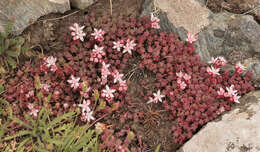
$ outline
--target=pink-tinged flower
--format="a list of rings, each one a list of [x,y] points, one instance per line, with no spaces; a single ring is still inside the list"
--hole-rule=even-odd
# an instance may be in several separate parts
[[[178,84],[182,83],[182,79],[181,78],[177,78],[177,82]]]
[[[238,99],[242,96],[238,96],[236,92],[231,98],[231,99],[233,102],[240,103]]]
[[[95,118],[91,115],[93,115],[93,111],[88,111],[90,112],[83,112],[81,116],[81,120],[85,122],[86,121],[90,122],[91,120],[95,120]]]
[[[107,83],[107,77],[101,76],[101,84],[104,85]]]
[[[217,111],[218,116],[219,115],[225,111],[225,109],[222,105]]]
[[[137,44],[133,41],[135,40],[132,40],[128,39],[126,45],[122,47],[124,47],[123,53],[129,52],[127,53],[132,54],[131,50],[132,51],[136,45]]]
[[[216,75],[220,75],[219,72],[220,69],[218,68],[214,68],[212,65],[211,67],[207,67],[207,71],[211,76],[216,77]]]
[[[151,15],[152,28],[159,29],[160,29],[160,25],[159,24],[160,20],[157,16],[156,18],[152,12]]]
[[[124,41],[122,40],[120,40],[116,42],[113,42],[114,46],[113,45],[113,49],[116,49],[118,51],[122,50],[121,49],[124,45],[123,46]]]
[[[118,90],[122,92],[127,91],[128,87],[126,81],[124,80],[120,81],[119,82],[119,86]]]
[[[162,95],[160,92],[160,90],[158,90],[157,93],[153,93],[154,97],[154,99],[156,102],[157,104],[158,101],[162,102],[162,98],[166,97],[164,96],[166,95]]]
[[[224,96],[225,92],[226,91],[222,88],[219,88],[219,92],[218,90],[217,92],[219,96]]]
[[[197,36],[193,35],[189,32],[187,33],[187,37],[186,41],[190,42],[188,43],[192,43],[196,41],[197,41],[198,37],[197,39]]]
[[[185,75],[180,71],[181,72],[177,73],[176,74],[178,78],[181,78]]]
[[[104,89],[102,90],[102,94],[100,94],[104,97],[109,101],[111,101],[114,96],[113,93],[117,90],[111,89],[110,89],[108,85],[106,85],[106,89]]]
[[[105,52],[103,50],[104,47],[99,47],[96,45],[95,45],[93,50],[91,54],[90,61],[92,61],[96,63],[98,62],[101,63],[102,61],[102,57],[105,56]]]
[[[183,80],[189,81],[191,78],[191,76],[185,73],[183,77],[185,79]]]
[[[57,71],[57,69],[58,69],[56,65],[53,66],[52,65],[50,70],[53,72]]]
[[[127,148],[123,146],[119,145],[118,148],[119,152],[127,152]]]
[[[73,87],[74,91],[76,89],[80,86],[79,79],[80,81],[80,77],[75,77],[72,75],[71,74],[71,79],[66,81],[69,83],[70,83],[72,89]]]
[[[29,91],[26,95],[26,98],[29,98],[34,96],[34,90]]]
[[[109,68],[110,64],[105,64],[105,62],[102,62],[102,65],[101,74],[103,78],[107,78],[107,76],[111,74],[111,73],[108,68]]]
[[[123,74],[120,74],[116,69],[112,74],[112,75],[114,78],[114,83],[116,83],[122,81]]]
[[[34,105],[30,103],[29,103],[27,107],[28,107],[30,111],[29,114],[35,116],[33,117],[37,117],[37,115],[39,111],[38,109],[34,108]]]
[[[63,106],[66,110],[69,106],[69,104],[68,103],[64,103]]]
[[[48,84],[40,84],[40,88],[44,90],[45,92],[49,92],[50,85]]]
[[[217,62],[218,58],[216,58],[212,57],[210,61],[207,62],[210,64],[215,64]]]
[[[184,82],[182,80],[180,84],[179,82],[179,86],[181,90],[184,90],[186,88],[187,84]]]
[[[105,33],[105,31],[101,29],[97,30],[99,29],[94,28],[94,33],[90,34],[95,37],[96,40],[100,42],[104,40],[104,37],[103,37]]]
[[[158,102],[151,97],[149,97],[149,99],[147,103],[147,104],[152,103],[156,103]]]
[[[54,95],[59,96],[60,94],[61,93],[57,90],[55,90],[53,94]]]
[[[80,91],[80,94],[83,95],[84,98],[89,98],[89,92],[91,88],[89,87],[87,88],[86,89],[84,93],[84,91]]]
[[[231,97],[237,93],[237,90],[234,90],[234,85],[229,86],[231,87],[226,87],[227,93],[224,94],[225,97]]]
[[[227,63],[227,62],[224,57],[220,56],[218,57],[218,61],[217,65],[221,66],[225,66]]]
[[[226,87],[227,92],[224,93],[225,98],[226,97],[229,97],[230,101],[237,102],[235,103],[240,103],[238,99],[241,97],[239,95],[238,97],[237,90],[234,90],[234,85],[229,86],[231,87]]]
[[[84,41],[84,37],[86,36],[86,33],[83,32],[83,30],[85,26],[80,27],[78,23],[74,23],[73,26],[70,26],[69,29],[74,32],[71,32],[72,37],[73,35],[73,40],[81,39],[79,40]]]
[[[47,67],[56,66],[56,64],[57,58],[53,57],[54,56],[50,56],[44,59],[45,63],[45,64]]]
[[[87,100],[83,100],[83,103],[78,105],[78,106],[82,108],[82,113],[91,111],[89,107],[90,103],[90,100],[85,101]]]
[[[236,62],[235,69],[237,74],[239,74],[243,73],[244,70],[246,70],[246,67],[244,66],[239,62],[237,64]]]
[[[219,57],[214,58],[212,57],[210,61],[207,63],[213,64],[215,68],[221,68],[219,67],[224,66],[228,63],[227,62],[224,57],[219,56]]]

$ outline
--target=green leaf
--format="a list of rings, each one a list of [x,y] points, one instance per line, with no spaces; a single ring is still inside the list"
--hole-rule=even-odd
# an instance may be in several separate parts
[[[9,39],[5,39],[3,47],[4,50],[3,51],[7,50],[9,48],[10,40]]]
[[[0,85],[0,94],[4,92],[5,89],[2,83]]]
[[[1,42],[0,44],[0,55],[3,53],[5,49],[3,48],[5,47],[1,45]]]
[[[41,89],[40,88],[40,84],[41,84],[39,76],[35,76],[34,79],[34,85],[37,90]]]
[[[23,131],[20,131],[14,135],[12,136],[5,137],[4,140],[8,140],[18,137],[20,137],[31,134],[31,131],[25,130],[21,130]]]
[[[41,118],[45,110],[46,109],[42,108],[39,113],[38,116],[38,120],[39,122]]]
[[[106,102],[102,99],[101,99],[97,108],[97,111],[103,110],[106,106]]]
[[[16,68],[16,64],[17,65],[15,61],[15,60],[10,57],[7,57],[7,61],[8,63],[13,69]]]
[[[68,123],[70,124],[64,124],[61,126],[57,128],[56,128],[53,130],[55,133],[60,132],[61,134],[61,131],[68,130],[73,127],[74,124],[72,123]]]
[[[25,115],[25,118],[30,121],[33,127],[37,127],[37,125],[36,121],[32,119],[33,118],[29,115]]]
[[[9,21],[5,29],[4,38],[7,38],[11,32],[13,23]]]
[[[51,99],[52,95],[52,94],[51,92],[48,96],[46,101],[44,101],[45,105],[47,106],[49,103]]]
[[[48,129],[53,128],[59,124],[62,120],[67,120],[65,119],[73,118],[73,117],[75,114],[75,112],[68,112],[70,113],[66,113],[61,116],[58,117],[51,121],[48,125]]]
[[[26,47],[21,47],[21,53],[25,55],[27,55],[27,53],[29,49]]]
[[[19,57],[21,50],[20,51],[20,46],[17,46],[17,47],[11,50],[9,50],[6,52],[9,56],[13,57],[17,58],[15,57]]]
[[[43,93],[41,91],[37,93],[37,96],[40,101],[43,97]]]
[[[94,96],[95,103],[96,102],[97,102],[99,98],[99,94],[98,90],[94,90],[94,94],[93,92]]]
[[[33,128],[28,124],[15,117],[11,118],[9,119],[11,119],[23,126],[31,129]]]
[[[159,152],[161,145],[162,144],[160,144],[156,147],[155,152]]]
[[[17,45],[21,45],[20,46],[25,42],[25,39],[22,37],[17,37],[13,39],[17,40],[16,41]]]
[[[19,143],[19,146],[17,147],[17,151],[20,151],[18,152],[22,151],[22,147],[24,149],[23,145],[24,147],[24,145],[32,142],[32,138],[30,137],[26,137],[28,138],[23,139],[23,141]]]
[[[1,127],[0,130],[0,143],[2,143],[2,138],[3,140],[2,136],[3,137],[7,129],[7,125],[8,127],[7,123],[3,124],[3,126],[0,122]]]

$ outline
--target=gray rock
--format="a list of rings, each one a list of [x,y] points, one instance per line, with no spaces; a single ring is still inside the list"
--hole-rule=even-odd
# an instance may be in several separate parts
[[[64,12],[69,10],[70,8],[70,4],[69,0],[0,0],[0,31],[3,31],[6,24],[8,23],[9,19],[13,18],[14,19],[14,23],[13,28],[12,30],[14,34],[19,34],[28,26],[42,16],[51,13],[64,13]]]
[[[252,57],[255,53],[260,52],[260,27],[251,16],[245,15],[236,15],[225,12],[224,13],[214,14],[210,21],[210,25],[200,32],[198,36],[199,38],[198,42],[195,43],[196,47],[196,51],[201,57],[204,61],[208,61],[211,57],[220,56],[220,55],[228,58],[230,54],[234,51],[240,51],[244,54],[247,54]]]
[[[239,100],[241,105],[238,104],[234,109],[227,113],[223,115],[221,119],[217,121],[209,123],[195,135],[186,143],[184,145],[178,152],[246,152],[259,152],[260,150],[260,105],[260,91],[257,91],[249,93]]]
[[[206,8],[206,7],[196,0],[188,0],[184,1],[162,0],[154,0],[154,6],[167,14],[169,20],[174,26],[178,28],[182,27],[186,29],[188,31],[193,34],[196,34],[200,32],[202,28],[208,25],[209,25],[209,21],[208,17],[210,16],[211,12],[210,10]]]
[[[171,32],[177,34],[181,40],[185,40],[186,39],[187,31],[182,27],[178,27],[178,28],[174,26],[172,22],[168,19],[168,14],[164,12],[159,10],[159,12],[157,12],[157,15],[160,20],[160,24],[159,22],[161,28],[157,31],[160,32]],[[140,16],[142,17],[145,16],[150,16],[150,15],[154,10],[155,6],[154,5],[154,0],[145,0],[142,6],[142,11]]]
[[[142,11],[140,15],[140,17],[146,16],[150,16],[150,15],[153,11],[154,5],[153,4],[153,0],[144,0],[142,7]]]
[[[247,68],[249,71],[253,71],[253,78],[256,79],[260,78],[260,59],[258,58],[249,58],[245,60],[244,63],[247,67]]]
[[[71,2],[71,6],[79,9],[83,9],[82,10],[93,4],[93,3],[97,1],[98,0],[70,0]]]

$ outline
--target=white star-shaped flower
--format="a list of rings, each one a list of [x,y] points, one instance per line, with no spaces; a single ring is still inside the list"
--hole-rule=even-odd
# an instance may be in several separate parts
[[[108,85],[106,85],[106,89],[103,89],[102,92],[102,96],[108,98],[113,98],[114,97],[113,93],[117,90],[111,89],[110,89]]]
[[[82,108],[82,112],[84,113],[85,112],[89,112],[90,110],[89,106],[90,104],[90,100],[85,101],[87,100],[83,100],[83,103],[78,105],[78,106]]]
[[[162,95],[160,92],[160,90],[158,90],[157,93],[153,93],[154,97],[154,99],[157,103],[158,101],[162,102],[162,98],[166,97],[164,96],[166,95]]]
[[[45,59],[45,63],[47,67],[55,66],[56,64],[57,58],[53,57],[54,56],[50,56]]]
[[[74,32],[71,32],[72,37],[73,35],[73,40],[81,39],[79,40],[84,41],[84,37],[86,36],[86,33],[83,32],[83,30],[85,27],[86,26],[82,26],[80,27],[78,23],[74,23],[73,26],[71,26],[68,28]]]
[[[122,40],[120,40],[116,42],[113,42],[114,46],[113,45],[113,49],[117,49],[115,50],[120,51],[123,46]]]
[[[80,83],[79,84],[80,77],[75,77],[72,75],[71,74],[71,79],[66,81],[69,83],[70,83],[71,87],[71,88],[76,89],[79,87]]]

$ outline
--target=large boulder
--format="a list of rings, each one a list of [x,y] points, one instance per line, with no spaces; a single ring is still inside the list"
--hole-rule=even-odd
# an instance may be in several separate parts
[[[10,19],[14,19],[13,29],[12,30],[14,34],[20,34],[27,26],[31,24],[35,21],[40,17],[50,13],[64,13],[64,12],[69,10],[70,8],[70,4],[69,0],[0,0],[0,31],[3,31],[6,25]]]
[[[256,91],[248,94],[244,96],[240,100],[241,103],[237,105],[229,112],[225,114],[218,120],[209,123],[188,141],[178,152],[259,152],[260,150],[260,91]]]
[[[187,31],[188,31],[194,34],[198,33],[203,27],[208,25],[209,21],[208,17],[212,14],[210,10],[208,10],[204,5],[203,7],[203,2],[196,0],[190,0],[183,2],[184,1],[160,0],[145,0],[143,4],[142,9],[141,16],[149,16],[152,12],[158,15],[159,19],[160,19],[160,23],[159,23],[161,27],[159,31],[174,32],[172,33],[178,34],[181,40],[185,40],[186,39]]]
[[[209,61],[212,56],[217,56],[221,55],[229,58],[234,52],[240,52],[246,56],[250,57],[260,52],[260,25],[254,20],[252,16],[246,15],[237,15],[225,12],[222,13],[214,14],[210,21],[210,25],[203,30],[199,33],[199,39],[197,43],[195,43],[197,47],[196,51],[201,57],[205,61]]]

